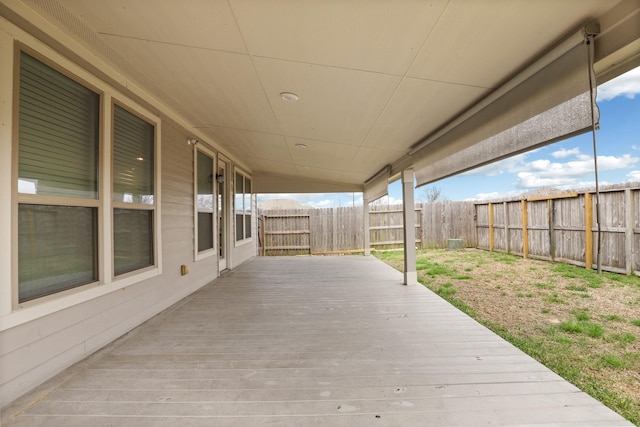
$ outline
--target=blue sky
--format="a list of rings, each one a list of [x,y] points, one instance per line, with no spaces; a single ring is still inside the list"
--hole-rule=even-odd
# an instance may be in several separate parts
[[[449,200],[483,200],[507,197],[545,188],[574,189],[594,185],[593,145],[591,132],[525,153],[431,184],[441,190],[442,198]],[[596,131],[599,177],[600,185],[614,184],[632,181],[640,183],[640,67],[598,87],[598,105],[600,109],[600,130]],[[362,193],[322,193],[324,194],[258,195],[258,203],[273,198],[292,198],[303,204],[319,208],[358,205],[362,204]],[[384,203],[400,203],[402,199],[400,181],[389,184],[389,196],[380,202]],[[417,201],[424,195],[424,188],[418,188],[415,193]]]

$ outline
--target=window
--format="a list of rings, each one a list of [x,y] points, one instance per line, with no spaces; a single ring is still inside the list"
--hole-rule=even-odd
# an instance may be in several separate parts
[[[236,241],[239,241],[251,238],[251,222],[252,216],[251,191],[251,179],[236,170],[235,175],[235,215],[236,219],[235,223]]]
[[[214,162],[213,156],[211,156],[201,150],[196,150],[196,199],[195,203],[197,211],[197,232],[196,236],[198,253],[214,249]]]
[[[18,154],[18,299],[20,303],[98,280],[98,172],[100,96],[96,93],[25,53],[21,51],[20,58]]]
[[[114,261],[114,274],[119,275],[150,266],[155,265],[154,246],[154,152],[155,130],[153,125],[116,104],[114,108],[113,167],[113,199]]]
[[[159,119],[144,120],[118,104],[113,107],[113,140],[104,142],[111,145],[112,159],[101,158],[102,95],[51,67],[27,52],[21,51],[19,55],[18,110],[16,165],[17,178],[16,235],[18,275],[14,303],[19,304],[92,283],[110,283],[115,276],[157,265],[156,218],[158,201],[156,195],[157,161],[155,151]],[[111,188],[102,181],[110,168],[112,177]],[[104,230],[113,230],[113,239],[105,239]],[[103,211],[107,201],[111,201],[111,215]],[[120,283],[130,283],[139,279],[134,278]]]

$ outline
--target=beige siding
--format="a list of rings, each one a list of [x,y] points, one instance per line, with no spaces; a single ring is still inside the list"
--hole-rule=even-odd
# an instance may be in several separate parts
[[[14,327],[0,333],[0,386],[1,394],[0,406],[4,405],[61,370],[95,351],[217,277],[217,264],[214,257],[193,263],[193,227],[192,152],[180,130],[165,123],[162,128],[162,194],[161,201],[162,231],[161,235],[163,256],[162,275]],[[190,275],[180,276],[180,266],[184,264],[190,266]]]

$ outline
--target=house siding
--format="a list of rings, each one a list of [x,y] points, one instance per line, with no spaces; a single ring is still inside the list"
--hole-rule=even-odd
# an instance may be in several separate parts
[[[160,263],[157,273],[144,276],[144,280],[119,287],[116,283],[80,288],[69,295],[60,296],[59,300],[39,306],[37,302],[25,308],[15,309],[11,305],[12,287],[12,276],[16,276],[11,238],[12,213],[14,204],[12,171],[12,126],[14,122],[13,81],[14,40],[38,44],[39,51],[50,52],[25,33],[0,18],[0,128],[0,255],[2,266],[0,273],[0,391],[0,408],[5,406],[61,371],[91,354],[218,277],[218,264],[216,255],[194,261],[194,238],[193,147],[187,144],[188,131],[172,121],[165,119],[161,120],[160,183],[158,214],[160,221]],[[232,268],[256,255],[254,241],[231,250]],[[181,265],[189,267],[189,275],[181,275]],[[224,153],[233,166],[233,158]]]

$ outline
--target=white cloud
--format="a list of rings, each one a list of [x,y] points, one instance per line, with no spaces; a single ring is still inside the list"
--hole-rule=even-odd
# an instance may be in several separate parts
[[[571,177],[547,177],[537,174],[529,172],[522,172],[518,174],[518,186],[522,188],[530,188],[553,187],[565,186],[570,185],[575,182],[575,178]]]
[[[386,205],[403,204],[403,203],[402,199],[397,199],[392,196],[388,195],[379,199],[374,202],[373,203],[381,205]]]
[[[576,150],[574,154],[576,159],[562,163],[563,162],[553,162],[547,159],[541,159],[533,161],[523,167],[517,174],[517,186],[526,189],[545,187],[553,187],[557,188],[574,186],[578,184],[579,180],[593,174],[594,170],[593,158]],[[631,156],[630,154],[625,154],[621,156],[598,156],[598,171],[625,169],[632,167],[640,162],[640,158]]]
[[[597,90],[597,102],[604,101],[613,99],[619,96],[623,96],[632,99],[638,94],[640,94],[640,66],[599,86]]]
[[[500,199],[519,196],[522,193],[519,191],[509,191],[505,192],[500,192],[478,193],[472,198],[465,199],[465,201],[476,201],[491,200]]]
[[[550,154],[555,158],[564,158],[569,157],[573,155],[577,155],[581,153],[580,152],[579,148],[575,147],[575,148],[569,150],[565,149],[564,148],[559,150],[552,153]]]
[[[640,170],[636,170],[628,173],[627,176],[629,182],[640,182]]]
[[[327,208],[335,206],[335,201],[330,199],[326,199],[315,202],[317,201],[312,201],[307,204],[315,208]]]

